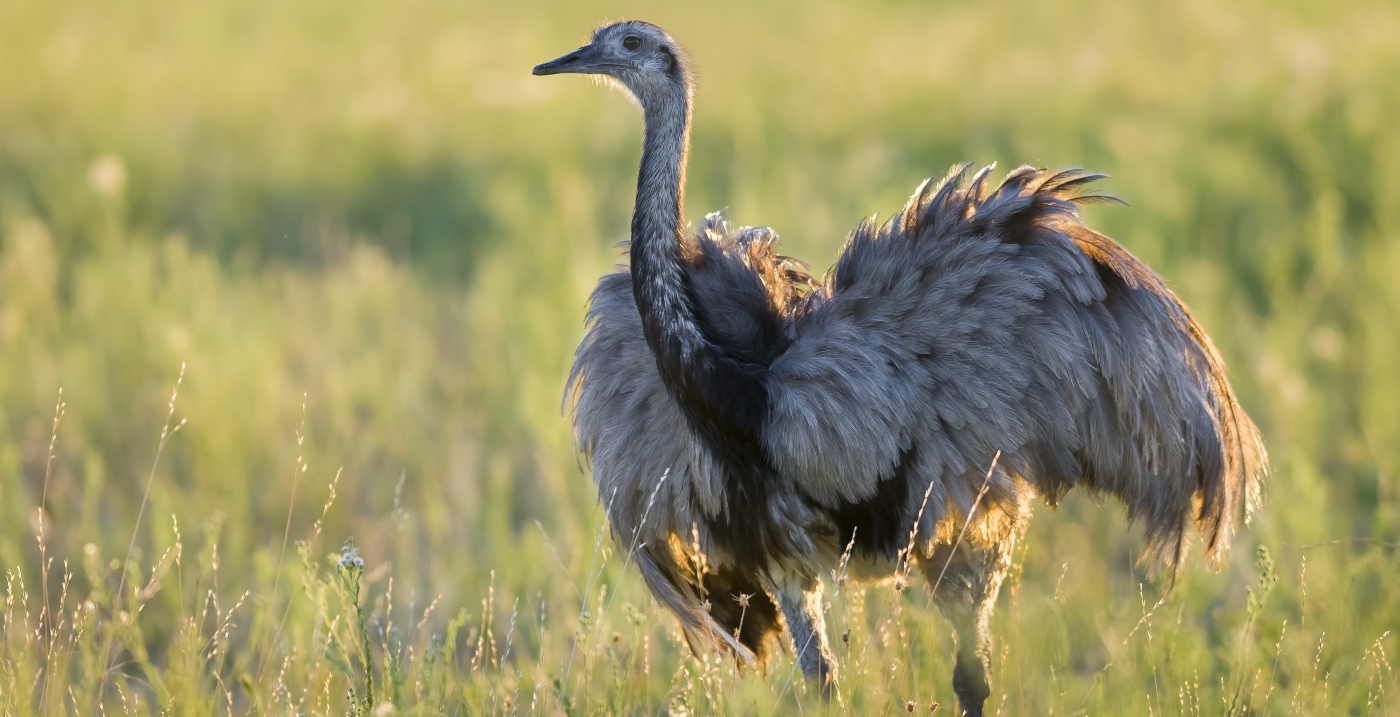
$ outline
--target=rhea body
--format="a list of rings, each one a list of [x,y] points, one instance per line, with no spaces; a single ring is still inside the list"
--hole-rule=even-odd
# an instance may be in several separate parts
[[[819,576],[843,569],[855,579],[877,580],[921,570],[958,638],[953,686],[963,713],[979,716],[988,693],[989,616],[1033,499],[1055,504],[1071,487],[1117,498],[1144,530],[1151,555],[1176,569],[1190,527],[1200,528],[1212,560],[1227,549],[1234,527],[1255,501],[1266,462],[1257,430],[1236,402],[1217,351],[1188,310],[1143,262],[1081,221],[1078,205],[1107,198],[1085,192],[1098,175],[1020,168],[990,188],[987,169],[971,177],[965,166],[919,187],[904,210],[880,226],[867,219],[852,232],[837,264],[820,281],[777,251],[777,236],[767,228],[732,229],[710,214],[694,236],[685,231],[683,194],[693,95],[686,55],[669,35],[647,22],[621,22],[597,29],[588,45],[534,69],[535,75],[577,73],[608,76],[636,99],[644,114],[645,134],[629,243],[630,265],[602,278],[591,299],[589,326],[570,379],[574,424],[617,541],[627,547],[652,593],[674,614],[693,648],[720,646],[746,662],[765,663],[772,636],[784,631],[803,671],[828,690],[837,678],[824,628]]]

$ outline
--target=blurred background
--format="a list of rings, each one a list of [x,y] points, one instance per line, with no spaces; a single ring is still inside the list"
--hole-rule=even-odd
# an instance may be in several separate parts
[[[1273,463],[1267,501],[1218,575],[1193,558],[1170,598],[1187,669],[1207,692],[1235,659],[1248,588],[1257,590],[1256,544],[1270,550],[1279,581],[1258,624],[1264,691],[1274,680],[1284,698],[1309,669],[1384,676],[1373,647],[1395,654],[1400,613],[1400,501],[1400,5],[1383,0],[1088,1],[1069,6],[1040,2],[481,2],[477,0],[203,0],[197,3],[16,0],[0,4],[0,569],[35,574],[41,501],[49,557],[122,557],[149,477],[154,476],[135,545],[148,562],[174,539],[173,515],[185,532],[220,536],[220,585],[261,596],[294,578],[278,557],[284,534],[305,539],[343,467],[324,531],[327,552],[352,535],[367,563],[394,575],[396,594],[472,607],[494,577],[498,591],[550,604],[564,645],[589,565],[603,518],[559,407],[591,285],[617,262],[631,207],[642,121],[623,97],[578,78],[531,78],[530,66],[576,47],[596,23],[630,17],[661,24],[688,48],[699,74],[688,202],[691,220],[720,208],[737,224],[774,226],[786,251],[824,269],[861,216],[896,212],[919,181],[958,162],[1081,166],[1113,175],[1104,186],[1132,207],[1090,209],[1090,221],[1156,268],[1193,308],[1224,354],[1241,401],[1262,429]],[[1134,565],[1138,543],[1115,507],[1074,500],[1034,517],[1015,594],[1004,598],[997,634],[1034,630],[1017,683],[1042,685],[1013,699],[1010,713],[1042,712],[1071,685],[1069,703],[1105,678],[1129,695],[1158,674],[1105,672],[1140,615],[1167,589]],[[176,589],[146,608],[146,639],[156,655],[172,628]],[[173,419],[187,419],[150,473],[171,393],[185,364]],[[1267,655],[1302,621],[1296,657],[1269,673]],[[1329,689],[1361,710],[1375,689],[1361,679]],[[44,480],[58,389],[66,402],[46,491]],[[639,605],[644,599],[631,575],[619,579]],[[1175,685],[1157,700],[1179,712]],[[949,704],[945,670],[934,680]]]

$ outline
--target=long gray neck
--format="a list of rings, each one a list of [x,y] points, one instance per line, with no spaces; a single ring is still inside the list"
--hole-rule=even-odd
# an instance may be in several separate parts
[[[646,128],[631,235],[631,269],[634,294],[645,334],[663,380],[693,430],[724,469],[726,505],[720,514],[704,518],[731,557],[754,570],[767,570],[770,556],[796,553],[785,534],[772,531],[768,514],[769,488],[775,474],[759,438],[768,414],[768,396],[761,368],[734,358],[729,348],[706,339],[698,325],[685,283],[687,255],[700,249],[686,244],[683,226],[682,199],[690,118],[690,93],[683,75],[681,82],[656,86],[661,92],[637,94],[644,110]]]
[[[645,134],[631,232],[631,269],[634,293],[649,345],[656,354],[663,373],[668,374],[687,363],[704,342],[683,284],[682,257],[684,236],[683,191],[690,125],[690,92],[685,83],[667,84],[651,92],[637,93],[644,110]]]

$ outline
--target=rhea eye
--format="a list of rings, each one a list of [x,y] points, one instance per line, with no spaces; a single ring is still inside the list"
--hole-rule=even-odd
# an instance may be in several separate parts
[[[628,35],[622,40],[622,44],[625,49],[629,51],[635,51],[641,46],[641,40],[638,36],[632,35]]]

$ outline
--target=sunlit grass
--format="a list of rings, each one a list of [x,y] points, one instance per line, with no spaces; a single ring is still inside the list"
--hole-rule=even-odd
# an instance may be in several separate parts
[[[785,656],[760,675],[737,673],[733,662],[713,654],[691,655],[683,650],[668,617],[658,612],[627,577],[617,586],[618,556],[605,548],[601,531],[572,557],[588,562],[586,574],[575,574],[539,527],[558,569],[545,592],[515,594],[498,589],[493,569],[479,605],[462,605],[450,616],[441,599],[396,591],[392,566],[365,561],[351,539],[337,549],[323,544],[324,519],[336,510],[338,472],[315,521],[295,545],[294,595],[269,599],[220,581],[222,517],[210,519],[189,539],[171,517],[172,540],[157,557],[106,561],[97,545],[88,544],[80,561],[89,590],[84,597],[71,592],[74,567],[63,561],[56,594],[32,594],[20,569],[8,573],[0,645],[0,705],[7,714],[88,714],[110,709],[122,714],[514,714],[723,713],[772,714],[798,709],[820,714],[924,713],[953,705],[947,685],[953,641],[921,591],[862,587],[833,574],[826,595],[839,678],[833,699],[824,701]],[[1327,647],[1327,610],[1303,607],[1292,629],[1274,592],[1281,579],[1268,548],[1260,546],[1244,604],[1222,606],[1243,616],[1213,645],[1191,611],[1192,576],[1153,603],[1139,582],[1137,609],[1111,611],[1073,602],[1089,592],[1064,561],[1055,580],[1039,586],[1026,583],[1030,541],[1018,557],[998,624],[991,709],[998,714],[1244,714],[1277,710],[1288,714],[1385,713],[1395,681],[1382,633],[1358,651]],[[170,633],[153,658],[149,646],[163,622]],[[550,605],[563,606],[564,614],[549,616]]]

